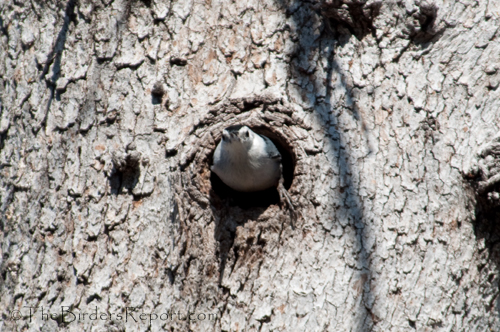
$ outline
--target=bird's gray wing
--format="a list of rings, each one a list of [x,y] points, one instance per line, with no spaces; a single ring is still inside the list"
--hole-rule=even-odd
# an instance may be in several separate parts
[[[221,169],[222,160],[221,149],[222,149],[221,147],[222,143],[219,143],[218,146],[217,146],[213,156],[213,165],[211,166],[211,170],[217,173],[217,171]]]
[[[261,135],[260,135],[264,140],[266,143],[266,152],[267,152],[269,157],[273,159],[280,160],[281,160],[281,156],[278,150],[274,144],[268,137]]]

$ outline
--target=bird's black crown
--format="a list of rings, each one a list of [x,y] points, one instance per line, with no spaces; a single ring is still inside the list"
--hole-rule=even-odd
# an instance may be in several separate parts
[[[230,126],[224,129],[230,133],[236,133],[243,127],[245,126],[243,125],[234,125]]]

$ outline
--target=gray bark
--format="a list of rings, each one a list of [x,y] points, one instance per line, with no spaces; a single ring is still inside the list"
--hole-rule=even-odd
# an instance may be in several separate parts
[[[251,0],[247,1],[137,0],[3,0],[0,4],[0,329],[11,331],[404,331],[499,331],[500,195],[499,101],[500,3],[496,1],[349,1]],[[271,198],[259,206],[246,206],[220,189],[210,171],[211,156],[224,127],[241,122],[270,137],[288,158],[285,165],[293,174],[289,191],[299,214],[292,227],[289,211]],[[170,314],[153,320],[140,314]]]

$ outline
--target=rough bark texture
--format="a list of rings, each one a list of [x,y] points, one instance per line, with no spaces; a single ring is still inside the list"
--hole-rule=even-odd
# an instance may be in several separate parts
[[[500,195],[500,142],[493,138],[500,128],[499,1],[401,1],[175,0],[3,0],[0,4],[0,329],[8,331],[161,331],[499,331]],[[223,127],[242,122],[273,139],[285,156],[289,189],[299,216],[292,227],[289,213],[273,197],[234,197],[210,173],[210,159]],[[171,314],[151,321],[138,318],[141,313]],[[134,319],[125,316],[132,307],[137,308]],[[93,312],[109,314],[91,320]]]

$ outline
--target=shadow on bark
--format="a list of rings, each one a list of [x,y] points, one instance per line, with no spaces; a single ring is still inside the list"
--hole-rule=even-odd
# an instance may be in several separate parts
[[[351,221],[346,227],[352,227],[355,231],[354,248],[361,251],[352,253],[357,256],[363,268],[360,279],[363,283],[361,296],[366,310],[359,308],[357,315],[361,320],[358,325],[353,327],[353,331],[365,331],[365,321],[373,318],[366,303],[372,303],[373,299],[370,291],[371,287],[371,281],[370,254],[363,243],[365,222],[363,214],[363,207],[358,193],[358,189],[354,184],[349,149],[349,144],[345,144],[344,129],[337,126],[338,121],[333,111],[333,107],[344,107],[359,124],[360,121],[367,142],[366,129],[352,94],[353,86],[349,86],[346,82],[346,76],[335,59],[335,49],[346,44],[352,36],[362,40],[367,34],[374,34],[373,17],[378,13],[378,7],[371,8],[368,15],[362,4],[352,4],[341,10],[336,6],[332,7],[318,6],[314,8],[306,8],[302,10],[312,16],[318,14],[323,23],[319,37],[314,43],[315,50],[311,49],[298,48],[292,56],[291,66],[294,66],[293,57],[300,63],[301,59],[311,59],[310,53],[321,52],[322,48],[328,47],[328,56],[326,86],[326,95],[324,100],[315,100],[313,110],[330,125],[324,128],[324,137],[332,148],[333,158],[338,162],[340,177],[344,176],[344,182],[340,190],[344,198],[344,203],[350,213]],[[335,106],[339,102],[334,100],[332,82],[334,73],[339,73],[345,90],[346,103],[353,106],[349,109],[344,106]],[[297,26],[298,40],[295,45],[300,45],[302,40],[311,36],[300,35],[300,31],[308,30],[307,23],[314,20],[300,15],[299,10],[295,10],[291,15]],[[295,68],[295,71],[300,72],[300,68]],[[311,6],[306,3],[301,6]],[[310,67],[316,64],[310,63]],[[314,76],[314,72],[309,75]],[[308,92],[304,90],[304,94]]]
[[[219,262],[219,270],[218,285],[222,286],[224,276],[230,275],[238,264],[241,264],[240,257],[245,256],[242,250],[242,246],[236,242],[237,236],[237,230],[239,226],[242,226],[253,220],[259,220],[259,218],[265,211],[267,207],[253,207],[244,209],[244,212],[235,216],[233,212],[234,208],[230,209],[226,208],[218,209],[212,205],[212,213],[220,216],[215,222],[214,238],[219,244],[217,254]],[[260,250],[262,253],[265,242],[260,241],[254,237],[246,237],[246,245],[244,252],[248,251],[249,248],[253,250],[256,248],[255,243],[261,247]],[[225,270],[230,268],[229,273]],[[230,266],[227,265],[230,261]]]
[[[361,129],[367,149],[367,156],[372,153],[368,132],[356,101],[356,95],[360,88],[349,84],[348,75],[342,71],[342,67],[335,60],[336,49],[345,45],[353,38],[360,40],[370,35],[376,38],[376,29],[373,22],[380,13],[382,2],[375,2],[332,0],[312,3],[290,4],[285,0],[279,1],[295,22],[297,33],[295,43],[298,47],[292,56],[290,68],[305,80],[309,79],[314,86],[314,70],[305,72],[303,63],[308,61],[308,70],[315,67],[313,52],[323,52],[327,60],[326,97],[322,98],[314,98],[313,110],[321,117],[327,125],[324,129],[324,137],[332,148],[333,158],[339,165],[340,177],[345,176],[339,192],[344,197],[344,204],[350,213],[351,221],[347,226],[355,229],[354,250],[360,250],[353,253],[362,267],[359,272],[362,283],[362,307],[358,307],[357,326],[352,327],[352,331],[365,331],[377,324],[377,317],[371,312],[375,299],[371,289],[375,281],[372,272],[370,253],[365,243],[365,226],[369,221],[364,216],[362,199],[358,191],[356,170],[351,167],[358,162],[351,157],[349,146],[349,138],[345,136],[345,129],[337,127],[339,122],[335,115],[334,108],[341,108],[350,113]],[[426,49],[430,41],[439,38],[443,31],[436,31],[434,25],[438,8],[434,5],[422,3],[418,11],[409,15],[405,33],[411,44]],[[335,74],[339,74],[345,93],[345,103],[335,99],[332,83]],[[315,42],[306,40],[312,36],[308,32],[316,14],[321,21],[320,33]],[[303,84],[298,88],[303,96],[310,92],[305,89]],[[299,46],[308,44],[312,45],[310,49]],[[311,93],[317,94],[317,89]]]
[[[485,306],[490,310],[496,310],[497,314],[500,313],[500,300],[497,294],[499,283],[498,272],[500,268],[500,156],[500,136],[496,135],[487,143],[481,146],[474,157],[474,161],[470,168],[463,173],[463,177],[468,187],[469,204],[468,209],[475,212],[475,219],[473,222],[474,233],[478,243],[477,247],[480,261],[478,265],[478,269],[483,280],[492,285],[488,293],[482,296],[488,296],[489,301],[485,301]],[[491,264],[487,262],[493,263],[494,269],[490,268]]]
[[[126,153],[121,152],[116,152],[112,157],[113,169],[109,177],[109,181],[111,192],[112,194],[117,195],[121,194],[126,189],[130,194],[138,183],[141,174],[140,165],[141,158],[142,156],[140,152],[136,151],[136,144],[133,142],[126,147]]]
[[[474,210],[475,218],[473,224],[474,234],[479,244],[478,249],[480,261],[478,265],[478,269],[482,277],[488,280],[490,284],[497,285],[492,289],[490,294],[484,294],[484,296],[493,294],[498,291],[499,282],[498,273],[500,269],[500,184],[496,184],[487,190],[483,191],[479,188],[481,178],[478,176],[472,179],[467,179],[471,188],[471,203],[470,210]],[[495,310],[499,315],[500,311],[500,299],[496,296],[491,296],[491,301],[484,303],[488,310]],[[494,269],[488,268],[491,266],[488,262],[493,263]]]
[[[479,244],[479,257],[481,261],[478,265],[478,269],[482,277],[488,280],[488,282],[497,286],[482,296],[492,295],[498,291],[499,282],[498,273],[500,269],[500,207],[491,208],[478,203],[475,210],[476,219],[473,225],[476,238],[479,241],[483,241],[484,245]],[[495,310],[498,316],[500,312],[500,298],[497,296],[491,296],[489,301],[485,303],[485,307],[489,310]],[[490,264],[488,262],[493,263],[494,268],[489,268]]]
[[[76,22],[76,16],[74,12],[76,3],[76,0],[69,0],[67,3],[64,11],[63,24],[59,32],[53,47],[47,56],[47,59],[39,78],[41,80],[45,79],[47,86],[50,90],[50,96],[46,106],[44,124],[49,111],[54,98],[59,98],[59,93],[56,92],[56,83],[60,76],[62,53],[64,49],[70,22]],[[51,66],[52,66],[52,74],[50,78],[46,77]]]
[[[131,168],[124,171],[117,172],[113,174],[113,175],[109,177],[110,190],[111,194],[115,195],[119,195],[124,189],[130,192],[135,188],[139,180],[140,174],[140,168]]]

